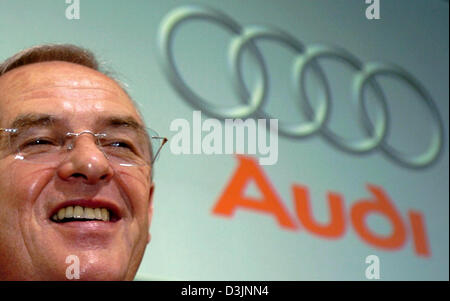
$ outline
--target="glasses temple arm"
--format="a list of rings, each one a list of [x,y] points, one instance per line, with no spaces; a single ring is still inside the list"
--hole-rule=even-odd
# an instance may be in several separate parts
[[[163,140],[156,153],[153,157],[152,162],[153,163],[155,161],[159,154],[161,150],[164,145],[168,140],[166,137],[160,137],[154,136],[150,138],[155,139],[161,139]]]

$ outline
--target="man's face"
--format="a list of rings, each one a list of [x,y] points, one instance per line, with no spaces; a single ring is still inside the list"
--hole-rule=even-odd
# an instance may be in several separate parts
[[[125,167],[112,164],[98,148],[92,134],[78,136],[73,147],[58,164],[44,164],[17,159],[15,153],[1,142],[0,154],[0,279],[66,280],[66,269],[73,266],[74,261],[65,261],[69,255],[78,256],[80,265],[80,280],[106,279],[111,280],[133,279],[150,238],[149,229],[152,212],[151,200],[153,191],[149,166],[137,166]],[[15,121],[32,116],[49,115],[55,119],[56,128],[78,133],[87,130],[98,133],[108,126],[107,119],[132,119],[142,125],[142,120],[126,93],[112,80],[98,72],[78,65],[62,62],[46,62],[19,67],[0,77],[0,128],[10,128]],[[88,208],[106,208],[110,214],[110,221],[88,221],[54,222],[51,217],[61,208],[67,208],[78,204],[84,210]]]

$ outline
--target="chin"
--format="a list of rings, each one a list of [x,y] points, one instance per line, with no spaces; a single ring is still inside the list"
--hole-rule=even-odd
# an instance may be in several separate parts
[[[130,260],[129,256],[124,256],[124,252],[120,252],[120,250],[110,250],[93,250],[81,252],[78,252],[80,265],[79,266],[79,279],[67,279],[69,280],[92,281],[118,281],[127,280],[127,275],[130,274]],[[68,267],[75,262],[70,260],[68,264],[66,261],[66,267]],[[73,273],[73,269],[69,271]]]
[[[127,280],[126,277],[126,273],[120,270],[110,269],[99,268],[95,267],[92,267],[80,273],[80,279],[73,279],[71,280],[86,281],[122,281]]]
[[[135,272],[130,263],[133,261],[130,253],[120,248],[115,249],[111,248],[104,248],[97,246],[87,250],[73,247],[69,248],[64,248],[59,245],[59,248],[42,250],[39,262],[34,268],[34,272],[32,278],[38,277],[39,280],[50,281],[113,281],[132,280]]]

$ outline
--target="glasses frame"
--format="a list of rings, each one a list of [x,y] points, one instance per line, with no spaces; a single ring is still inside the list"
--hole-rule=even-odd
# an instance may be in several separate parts
[[[168,138],[158,135],[157,132],[150,128],[145,127],[145,131],[150,139],[150,145],[152,152],[152,157],[150,162],[150,166],[152,166],[156,160],[163,146],[168,142]],[[110,163],[110,160],[100,147],[101,146],[98,142],[100,137],[105,137],[107,134],[99,132],[100,133],[95,133],[89,130],[85,130],[78,133],[71,132],[67,132],[64,137],[75,137],[75,139],[84,134],[89,134],[96,138],[96,144],[105,156]],[[20,130],[16,128],[0,128],[0,132],[3,132],[9,135],[16,133]],[[153,143],[152,140],[154,139],[162,141],[158,148],[156,152],[154,153]],[[72,150],[74,147],[74,143],[72,143],[67,146],[66,150]],[[10,149],[13,153],[17,153],[20,149],[12,150],[10,145]],[[21,158],[16,155],[15,159],[26,160],[24,157]],[[140,166],[138,165],[118,164],[124,166]],[[149,135],[149,131],[154,133],[157,135]]]

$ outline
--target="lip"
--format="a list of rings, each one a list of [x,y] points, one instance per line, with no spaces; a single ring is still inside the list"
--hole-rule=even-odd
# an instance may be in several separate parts
[[[101,221],[77,221],[65,223],[60,224],[68,224],[91,223],[97,223],[107,224],[114,223],[118,221],[123,217],[122,212],[118,206],[112,202],[106,200],[98,199],[77,199],[75,200],[70,200],[63,202],[59,204],[50,211],[48,218],[51,220],[51,217],[56,214],[61,209],[70,206],[79,206],[93,208],[106,208],[111,213],[111,218],[109,222]]]
[[[93,235],[98,238],[107,235],[113,235],[116,233],[119,226],[121,224],[120,221],[115,222],[93,221],[71,221],[73,222],[59,223],[53,223],[57,229],[66,235],[76,236],[77,238],[80,234],[82,238],[86,235]]]

